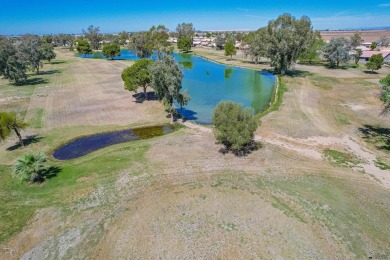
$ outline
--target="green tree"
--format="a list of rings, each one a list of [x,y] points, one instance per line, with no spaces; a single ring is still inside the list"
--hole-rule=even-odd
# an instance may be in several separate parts
[[[147,91],[146,91],[151,81],[151,76],[149,71],[149,67],[153,64],[153,61],[148,59],[142,59],[137,61],[133,64],[133,65],[124,69],[121,76],[123,81],[124,81],[125,89],[136,92],[139,87],[143,87],[144,96],[148,101]]]
[[[189,52],[191,49],[192,44],[192,40],[189,38],[188,37],[184,38],[178,39],[177,43],[177,47],[184,52]]]
[[[104,56],[109,57],[113,60],[115,56],[120,56],[120,46],[118,44],[114,43],[110,44],[107,44],[103,46],[103,48],[102,52]]]
[[[40,152],[34,153],[30,152],[18,158],[13,168],[13,176],[21,180],[26,181],[34,182],[39,181],[43,181],[43,174],[47,168],[45,164],[48,158],[44,153]]]
[[[268,36],[268,31],[266,27],[263,27],[255,32],[251,32],[244,38],[244,42],[249,46],[245,49],[245,54],[246,56],[250,56],[252,60],[253,61],[257,64],[260,61],[261,57],[266,57],[267,55],[268,44],[269,44],[267,40]]]
[[[66,34],[58,34],[53,36],[53,40],[54,46],[70,47],[74,45],[75,37],[74,35]]]
[[[181,107],[187,104],[190,98],[187,92],[180,93],[182,86],[182,80],[183,74],[174,59],[171,55],[163,54],[161,58],[155,62],[150,66],[151,85],[155,92],[158,99],[164,102],[170,114],[172,124],[174,121],[174,109],[173,105],[174,101],[178,102]]]
[[[370,46],[371,51],[372,50],[375,50],[378,46],[379,45],[375,42],[372,42]]]
[[[315,35],[312,29],[311,22],[308,17],[304,16],[298,20],[294,17],[288,14],[283,14],[275,20],[269,22],[267,29],[267,36],[264,40],[268,43],[266,49],[267,57],[271,60],[271,64],[277,72],[284,74],[305,50],[311,46],[315,39]]]
[[[25,83],[27,79],[26,70],[27,69],[25,63],[21,60],[19,55],[15,46],[10,39],[4,37],[0,37],[0,75],[12,82],[13,81],[17,85]]]
[[[20,143],[20,145],[24,146],[23,139],[20,133],[21,130],[26,128],[29,125],[18,119],[16,113],[12,112],[0,112],[0,137],[3,141],[4,140],[9,136],[10,136],[11,132],[14,131],[18,138]]]
[[[39,37],[38,36],[30,35],[26,35],[22,37],[21,41],[17,46],[18,54],[22,62],[29,67],[31,71],[35,71],[38,76],[39,72],[39,71],[41,67],[43,67],[41,50],[41,41]]]
[[[166,52],[164,53],[170,52],[170,49],[171,45],[169,41],[168,43],[169,35],[169,29],[168,29],[163,25],[158,25],[157,27],[153,26],[150,28],[149,32],[151,39],[153,43],[153,50],[157,52],[157,57],[161,57],[162,52]]]
[[[258,126],[258,123],[254,115],[252,115],[250,108],[244,110],[241,105],[233,102],[223,101],[217,105],[213,113],[212,119],[215,127],[214,130],[214,134],[218,143],[223,144],[228,151],[230,150],[238,154],[245,154],[248,148],[253,147],[254,141],[253,142],[254,134]]]
[[[390,111],[390,73],[387,77],[380,80],[381,87],[381,91],[379,95],[380,100],[382,101],[384,106],[382,112],[382,114],[389,113]]]
[[[80,54],[84,54],[84,56],[85,58],[87,54],[92,54],[93,52],[89,43],[88,40],[84,39],[79,39],[75,42],[77,42],[77,50]]]
[[[320,60],[319,56],[322,49],[326,44],[326,42],[322,39],[320,34],[318,33],[316,38],[312,45],[311,45],[300,55],[299,60],[302,61],[308,61],[310,65],[314,61],[318,61]]]
[[[193,43],[193,38],[195,31],[195,29],[192,23],[181,23],[183,24],[178,24],[177,28],[176,26],[177,37],[178,39],[189,38],[190,38],[191,42],[191,46]]]
[[[361,49],[355,49],[354,60],[355,60],[355,64],[358,64],[360,58],[363,52]]]
[[[82,30],[85,37],[86,38],[88,39],[91,45],[92,49],[97,50],[100,48],[100,43],[103,39],[102,35],[100,33],[100,27],[96,27],[92,25],[90,25],[85,32],[84,28],[83,30]]]
[[[366,64],[367,69],[370,69],[372,73],[374,70],[378,70],[382,67],[384,59],[382,55],[383,54],[374,54],[376,55],[372,55],[369,60]]]
[[[142,58],[141,59],[145,58],[149,58],[153,53],[153,47],[154,49],[153,40],[149,32],[140,32],[133,35],[132,36],[130,40],[129,47],[128,45],[129,50],[135,51],[138,57]]]
[[[45,60],[49,61],[50,64],[51,62],[51,60],[56,58],[56,53],[54,51],[53,45],[50,43],[43,43],[40,48],[40,51],[42,59]]]
[[[346,63],[350,60],[348,42],[345,38],[341,37],[337,37],[339,38],[332,38],[328,44],[324,46],[323,50],[323,54],[325,58],[329,61],[330,67],[334,68],[335,67],[339,67],[340,62],[341,63]]]
[[[226,56],[230,56],[232,60],[232,56],[235,55],[236,55],[237,51],[233,43],[233,42],[230,41],[226,43],[224,49],[225,53],[223,54]]]
[[[360,33],[356,32],[355,32],[353,36],[351,36],[350,41],[350,47],[351,45],[352,49],[354,49],[360,45],[363,41],[363,40]]]
[[[45,43],[52,44],[53,42],[53,36],[51,35],[46,35],[42,36],[42,42]]]

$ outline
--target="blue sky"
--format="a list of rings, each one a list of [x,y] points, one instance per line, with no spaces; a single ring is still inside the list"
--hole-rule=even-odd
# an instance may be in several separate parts
[[[353,1],[327,0],[328,1],[278,0],[272,1],[268,0],[246,1],[233,0],[215,1],[200,0],[186,1],[157,1],[147,0],[139,1],[97,0],[93,1],[73,0],[58,1],[40,0],[0,0],[0,34],[18,34],[31,33],[35,34],[62,33],[73,33],[78,34],[90,25],[100,26],[102,33],[112,33],[122,31],[136,31],[145,30],[154,25],[163,24],[173,31],[177,24],[183,22],[192,22],[197,30],[224,30],[257,29],[267,24],[268,20],[273,19],[283,13],[289,13],[297,17],[304,15],[310,16],[314,29],[337,29],[390,26],[390,0],[378,1],[357,0]]]

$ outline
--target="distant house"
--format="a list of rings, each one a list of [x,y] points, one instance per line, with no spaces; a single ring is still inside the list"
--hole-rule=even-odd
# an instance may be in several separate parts
[[[364,63],[368,62],[371,57],[372,56],[376,54],[382,54],[382,55],[384,58],[384,62],[388,64],[390,64],[390,51],[363,51],[362,55],[360,57],[359,62]]]

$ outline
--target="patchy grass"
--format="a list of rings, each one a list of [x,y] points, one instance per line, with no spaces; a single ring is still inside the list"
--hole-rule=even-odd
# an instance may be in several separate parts
[[[140,142],[126,143],[109,147],[78,159],[67,162],[55,162],[53,161],[49,164],[59,167],[62,171],[55,177],[47,180],[41,184],[29,184],[25,182],[21,182],[11,177],[12,166],[0,165],[0,172],[2,181],[0,183],[0,201],[5,201],[8,203],[1,203],[0,208],[0,242],[4,241],[14,234],[22,229],[31,218],[37,209],[55,206],[64,206],[74,202],[68,198],[72,194],[76,194],[83,193],[85,189],[99,185],[104,185],[108,183],[113,183],[122,169],[129,169],[134,163],[145,163],[144,153],[148,150],[149,146],[146,141],[138,141]],[[81,179],[86,179],[90,181],[77,181]]]
[[[325,157],[329,160],[336,165],[344,167],[353,167],[362,162],[361,161],[356,157],[348,153],[330,149],[325,149],[324,152]]]
[[[283,103],[283,96],[286,91],[288,91],[288,89],[282,78],[283,77],[278,77],[279,83],[278,92],[274,96],[274,100],[272,101],[272,105],[266,110],[258,114],[257,117],[259,118],[263,117],[269,113],[275,111],[279,110],[280,107]]]
[[[304,223],[307,223],[305,219],[301,216],[293,209],[286,203],[281,200],[283,199],[275,196],[272,196],[272,198],[276,201],[272,203],[272,206],[282,211],[286,216],[293,217]]]
[[[359,128],[359,130],[362,135],[363,139],[367,142],[372,144],[378,149],[383,150],[387,152],[390,152],[390,128],[388,128],[380,126],[368,125],[363,125],[365,126]]]
[[[328,77],[324,76],[316,75],[310,77],[311,80],[313,85],[320,88],[325,90],[329,90],[333,89],[334,86],[340,82],[335,78]]]
[[[43,124],[43,119],[44,109],[40,108],[39,108],[35,110],[35,114],[34,117],[30,123],[30,127],[35,128],[42,128]]]
[[[225,230],[226,231],[233,232],[231,231],[236,231],[237,229],[237,225],[233,223],[229,223],[223,222],[220,224],[219,223],[219,227]]]
[[[381,169],[384,170],[390,170],[390,164],[384,161],[386,160],[380,157],[377,157],[376,162],[375,160],[375,165]]]

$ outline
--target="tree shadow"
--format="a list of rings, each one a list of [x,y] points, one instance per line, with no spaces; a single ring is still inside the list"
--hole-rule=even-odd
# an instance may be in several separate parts
[[[363,139],[367,140],[368,142],[372,143],[379,149],[390,151],[390,128],[384,128],[379,126],[365,125],[364,126],[358,129],[363,136]]]
[[[24,146],[28,146],[28,145],[40,142],[40,140],[44,138],[38,135],[33,135],[29,136],[26,136],[23,140]],[[6,150],[9,151],[13,151],[23,146],[19,143],[16,144],[12,146],[7,148]]]
[[[366,70],[362,71],[366,74],[370,74],[374,75],[379,74],[379,73],[375,71],[371,71]]]
[[[53,61],[50,63],[49,64],[57,65],[58,64],[63,64],[67,62],[64,61]]]
[[[296,78],[299,77],[304,77],[302,78],[309,76],[313,75],[313,74],[307,71],[299,70],[288,70],[287,72],[286,70],[286,75],[290,77]]]
[[[349,69],[349,65],[342,65],[336,66],[332,66],[329,64],[325,64],[324,67],[331,70],[347,70]]]
[[[263,147],[262,143],[252,140],[252,141],[242,148],[240,149],[232,149],[229,145],[225,144],[224,143],[224,147],[220,148],[219,151],[220,153],[224,155],[230,152],[232,152],[235,156],[239,157],[243,157],[247,156],[253,152],[258,150]]]
[[[56,166],[50,166],[41,170],[39,175],[38,175],[30,182],[33,183],[43,183],[46,179],[50,179],[57,176],[62,170],[62,169]]]
[[[139,103],[143,103],[145,101],[153,101],[158,100],[157,95],[156,96],[155,92],[151,91],[146,93],[147,98],[146,99],[143,92],[137,93],[131,96],[136,99],[135,100],[134,102]]]
[[[299,70],[287,70],[285,74],[286,76],[295,78],[300,77],[304,77],[311,76],[314,74],[312,73],[307,71]],[[260,71],[274,74],[278,74],[274,71],[276,70],[268,69],[263,69]],[[279,75],[281,75],[280,73]]]
[[[48,82],[48,80],[43,78],[37,77],[33,78],[31,78],[27,79],[23,85],[32,85],[47,84]]]
[[[58,70],[49,70],[47,71],[42,71],[41,70],[40,75],[50,75],[58,73],[60,73],[60,71]]]
[[[177,113],[179,113],[181,115],[182,119],[187,120],[197,120],[198,118],[196,116],[197,112],[190,110],[189,110],[185,108],[178,108],[180,109],[176,109]]]
[[[56,166],[49,166],[42,170],[41,174],[44,179],[49,179],[57,176],[62,170],[62,169]]]

